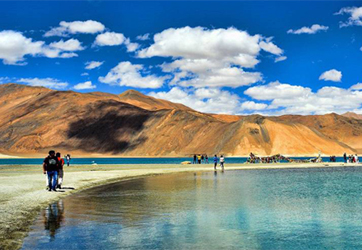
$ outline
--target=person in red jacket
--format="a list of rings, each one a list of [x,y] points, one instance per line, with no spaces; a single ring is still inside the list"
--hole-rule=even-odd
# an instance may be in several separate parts
[[[56,154],[56,158],[57,157],[59,161],[58,170],[58,175],[57,188],[61,189],[61,187],[63,180],[64,173],[63,169],[64,163],[65,163],[63,158],[62,158],[60,153],[59,152]]]

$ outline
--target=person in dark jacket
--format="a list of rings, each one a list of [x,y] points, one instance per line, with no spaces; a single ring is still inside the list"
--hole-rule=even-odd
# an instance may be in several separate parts
[[[43,173],[46,174],[47,174],[48,178],[49,191],[56,191],[57,180],[59,164],[59,161],[55,154],[55,152],[56,151],[52,150],[50,152],[49,150],[49,155],[44,159],[43,164]]]

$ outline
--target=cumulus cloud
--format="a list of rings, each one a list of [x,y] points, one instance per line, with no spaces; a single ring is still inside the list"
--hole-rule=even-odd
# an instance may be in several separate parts
[[[358,26],[362,26],[362,7],[347,7],[343,8],[338,12],[334,14],[338,15],[342,15],[346,14],[350,16],[349,17],[348,20],[344,22],[340,22],[340,27],[346,27],[355,25]]]
[[[362,90],[362,83],[358,83],[350,87],[351,90]]]
[[[57,79],[51,78],[22,78],[16,81],[19,81],[17,82],[25,83],[31,86],[40,86],[55,89],[65,89],[68,85],[68,83],[67,82],[63,82]]]
[[[164,81],[167,77],[159,77],[155,75],[145,73],[145,70],[142,64],[133,64],[128,61],[124,62],[120,62],[116,67],[112,68],[110,72],[104,77],[99,77],[99,81],[105,83],[113,85],[126,86],[130,87],[145,88],[158,88],[162,86]]]
[[[313,114],[324,114],[333,112],[340,113],[344,113],[348,111],[360,109],[362,102],[362,92],[352,89],[346,89],[335,87],[326,86],[314,92],[310,88],[284,83],[282,83],[278,82],[272,82],[266,85],[255,86],[247,89],[244,93],[256,100],[267,100],[271,101],[266,110],[263,110],[268,114],[278,115],[285,114],[300,114],[304,115]]]
[[[320,75],[319,80],[330,81],[337,82],[341,82],[342,76],[342,72],[334,69],[328,71],[326,71]]]
[[[126,38],[122,33],[110,32],[106,32],[98,35],[97,36],[95,40],[94,45],[101,46],[118,46],[124,44],[126,47],[128,52],[132,52],[136,51],[139,47],[139,43],[132,43],[129,38]]]
[[[150,34],[149,33],[145,33],[147,34],[137,36],[136,39],[139,40],[144,41],[150,39]]]
[[[102,32],[105,30],[105,26],[101,23],[96,21],[90,20],[86,20],[88,21],[78,21],[68,22],[64,21],[60,22],[59,26],[54,28],[53,28],[44,34],[45,37],[58,36],[65,37],[70,35],[68,34],[75,34],[79,33],[90,34],[94,34]]]
[[[93,85],[91,81],[86,81],[88,82],[80,83],[74,86],[74,89],[79,90],[91,89],[95,89],[96,87],[96,85]]]
[[[126,39],[124,35],[120,33],[112,32],[105,32],[105,33],[97,35],[97,36],[94,43],[99,46],[113,46],[120,45],[124,43]]]
[[[17,65],[26,65],[25,58],[27,56],[41,56],[51,58],[68,58],[73,57],[78,55],[73,52],[66,52],[68,51],[81,50],[83,48],[77,39],[71,39],[65,42],[63,41],[53,43],[47,46],[44,41],[34,41],[30,38],[25,37],[21,32],[14,31],[10,30],[0,31],[0,59],[2,59],[4,64]]]
[[[24,56],[29,55],[34,56],[39,55],[42,53],[44,42],[40,41],[35,42],[30,38],[25,37],[22,33],[10,30],[0,31],[0,59],[2,59],[4,64],[13,64],[11,65],[20,64],[24,64]]]
[[[268,106],[267,104],[263,103],[256,103],[253,101],[246,101],[241,104],[241,109],[244,110],[263,110],[267,108]]]
[[[89,61],[91,62],[86,62],[85,65],[86,65],[85,69],[90,70],[100,67],[104,62],[105,61],[100,62],[102,61]]]
[[[70,39],[66,41],[62,40],[58,41],[60,42],[54,42],[49,45],[49,47],[56,49],[62,50],[65,51],[78,51],[86,49],[82,46],[82,45],[80,41],[76,39]]]
[[[283,51],[271,41],[271,38],[265,38],[259,35],[250,35],[246,32],[235,28],[221,29],[208,29],[201,27],[185,27],[181,28],[171,28],[154,35],[154,43],[147,48],[143,49],[138,52],[138,57],[143,58],[148,58],[157,56],[174,58],[174,62],[162,64],[162,68],[164,72],[168,72],[174,75],[171,84],[184,86],[205,87],[218,87],[223,86],[238,87],[252,84],[262,80],[262,76],[260,72],[247,72],[243,68],[253,68],[260,62],[257,58],[261,50],[263,50],[274,55],[282,56]]]
[[[168,100],[174,102],[183,104],[201,112],[212,113],[233,114],[239,111],[240,104],[238,95],[231,93],[227,91],[214,88],[203,88],[191,90],[186,90],[179,87],[173,87],[170,91],[166,92],[152,92],[148,95],[158,98]]]
[[[315,24],[310,27],[307,27],[305,26],[299,29],[294,30],[292,29],[288,30],[287,33],[290,34],[315,34],[321,31],[326,31],[330,28],[328,26],[318,25],[320,24]]]

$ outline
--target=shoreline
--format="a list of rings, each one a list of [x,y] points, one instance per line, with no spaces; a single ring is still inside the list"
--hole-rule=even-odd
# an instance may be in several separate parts
[[[188,172],[203,172],[208,171],[213,172],[213,164],[191,164],[187,165],[171,164],[166,165],[138,164],[134,165],[79,165],[64,168],[65,172],[63,188],[75,188],[73,189],[63,189],[64,192],[49,192],[45,190],[45,175],[43,175],[40,166],[28,165],[6,165],[0,166],[0,249],[19,249],[22,245],[23,240],[27,235],[34,220],[44,206],[74,193],[87,189],[103,185],[136,178],[142,178],[155,175]],[[356,164],[332,163],[287,163],[277,164],[226,164],[225,171],[232,170],[287,169],[316,168],[351,167],[358,167],[362,165]]]
[[[91,153],[90,155],[74,154],[78,156],[71,158],[92,158],[96,159],[109,158],[150,158],[150,159],[155,158],[190,158],[190,160],[192,160],[192,156],[191,155],[169,156],[137,156],[133,155],[129,156],[125,155],[119,156],[121,155],[100,155],[96,154],[92,155]],[[0,159],[42,159],[47,155],[46,153],[42,154],[17,155],[5,154],[0,153]],[[293,158],[314,158],[318,157],[318,154],[310,155],[298,155],[280,154],[286,157]],[[249,155],[231,155],[233,156],[224,155],[228,158],[248,158],[251,156]],[[259,154],[255,156],[262,157],[269,157],[273,155],[259,155]],[[319,156],[324,157],[329,157],[332,155],[328,155],[322,154]],[[208,154],[209,158],[213,158],[213,154]],[[338,156],[337,154],[336,157],[343,157],[343,155]]]

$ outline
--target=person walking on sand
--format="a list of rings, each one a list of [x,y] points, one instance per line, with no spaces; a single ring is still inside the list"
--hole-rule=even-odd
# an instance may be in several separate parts
[[[193,159],[193,164],[196,164],[197,157],[196,154],[194,154]]]
[[[224,168],[225,159],[223,155],[221,155],[220,158],[220,165],[222,169],[223,172]]]
[[[58,151],[56,154],[56,158],[57,157],[59,162],[58,171],[58,175],[57,188],[61,189],[61,187],[63,180],[64,173],[63,169],[64,163],[64,159],[61,158],[61,155]]]
[[[215,154],[213,159],[214,163],[214,169],[215,171],[218,163],[218,158],[216,154]]]
[[[55,152],[56,151],[53,150],[49,151],[49,155],[44,159],[43,164],[43,173],[48,175],[48,183],[49,191],[56,191],[56,189],[58,170],[59,162],[57,156],[56,158]]]

